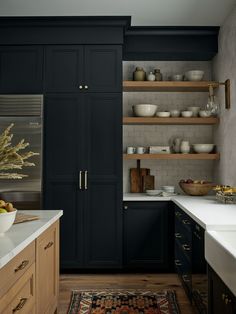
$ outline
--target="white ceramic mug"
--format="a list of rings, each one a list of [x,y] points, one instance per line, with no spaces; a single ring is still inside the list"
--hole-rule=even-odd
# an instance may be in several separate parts
[[[137,154],[144,154],[146,150],[145,147],[137,147]]]
[[[129,146],[131,147],[127,147],[127,154],[134,154],[136,149],[134,148],[136,147]]]

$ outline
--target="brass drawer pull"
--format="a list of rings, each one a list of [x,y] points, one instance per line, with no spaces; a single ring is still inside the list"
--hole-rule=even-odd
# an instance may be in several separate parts
[[[54,243],[51,241],[44,247],[44,250],[46,250],[51,247]]]
[[[189,245],[187,244],[183,244],[182,246],[185,251],[190,251],[191,249]]]
[[[175,265],[177,266],[181,266],[183,264],[179,261],[181,260],[175,260]]]
[[[182,215],[180,212],[175,212],[175,214],[178,218],[179,217]]]
[[[23,260],[21,264],[16,268],[15,269],[14,271],[17,272],[20,270],[22,270],[29,264],[29,260]]]
[[[179,233],[175,233],[175,238],[182,238],[182,235]]]
[[[184,219],[182,220],[183,224],[188,225],[191,223],[186,219]]]
[[[182,278],[184,282],[190,282],[190,279],[188,275],[183,275]]]
[[[27,301],[27,298],[21,298],[19,303],[18,304],[12,311],[14,313],[21,310],[23,308]]]

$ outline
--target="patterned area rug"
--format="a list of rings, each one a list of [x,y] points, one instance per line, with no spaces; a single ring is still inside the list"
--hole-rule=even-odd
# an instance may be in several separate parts
[[[71,302],[68,310],[68,314],[178,314],[180,313],[176,298],[175,292],[171,290],[155,292],[151,291],[135,290],[95,290],[93,291],[72,291]]]

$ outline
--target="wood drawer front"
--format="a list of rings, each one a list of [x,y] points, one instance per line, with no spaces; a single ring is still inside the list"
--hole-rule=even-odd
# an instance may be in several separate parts
[[[30,267],[15,284],[0,300],[0,313],[5,314],[30,314],[35,313],[35,262]]]
[[[34,241],[30,244],[21,252],[15,257],[6,265],[0,270],[0,299],[15,283],[29,268],[35,261],[35,241]]]
[[[58,238],[58,223],[55,223],[44,233],[36,240],[36,262],[37,284],[37,313],[41,314],[50,312],[53,313],[57,305],[58,291],[58,278],[59,274],[58,259],[59,259],[58,252],[59,239]]]

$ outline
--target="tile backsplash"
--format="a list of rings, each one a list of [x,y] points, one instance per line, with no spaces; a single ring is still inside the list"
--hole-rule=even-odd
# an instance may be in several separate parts
[[[136,146],[165,145],[169,145],[175,136],[183,139],[188,140],[192,143],[213,143],[213,130],[212,126],[152,125],[123,125],[123,151],[125,152],[127,146]],[[178,181],[183,178],[190,178],[197,179],[212,180],[214,168],[214,162],[210,161],[168,160],[141,160],[141,167],[146,167],[151,169],[151,174],[155,176],[155,187],[158,188],[164,185],[175,185],[179,193]],[[123,92],[123,116],[132,116],[132,105],[140,103],[150,103],[159,105],[158,111],[164,110],[177,109],[183,110],[190,106],[199,106],[204,109],[207,99],[207,94],[198,92],[181,92],[177,93],[157,92]],[[205,61],[201,62],[179,61],[161,62],[153,61],[125,61],[123,64],[123,76],[124,80],[131,80],[133,72],[136,66],[142,66],[147,73],[155,68],[160,68],[165,81],[171,74],[182,73],[192,69],[200,69],[205,71],[204,80],[211,80],[211,62]],[[129,179],[129,169],[137,166],[135,161],[124,160],[123,167],[123,188],[124,192],[130,192]]]

